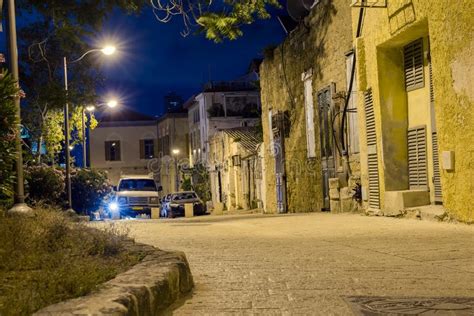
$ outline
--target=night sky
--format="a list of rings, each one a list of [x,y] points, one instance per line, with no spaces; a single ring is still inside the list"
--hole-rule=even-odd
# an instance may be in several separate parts
[[[102,69],[106,76],[105,87],[99,91],[104,100],[114,97],[118,98],[123,106],[151,115],[159,115],[163,113],[164,95],[171,91],[175,91],[185,100],[199,91],[203,83],[211,80],[230,80],[244,74],[251,60],[262,56],[263,49],[268,46],[280,43],[285,35],[273,11],[273,18],[266,20],[260,20],[243,28],[244,36],[236,40],[216,44],[206,39],[203,34],[191,34],[187,37],[182,37],[180,33],[184,28],[180,17],[176,17],[170,22],[166,24],[157,21],[149,7],[139,16],[130,16],[118,11],[106,22],[104,28],[97,39],[91,39],[99,48],[106,43],[114,43],[119,51],[108,60],[103,57]],[[0,51],[6,51],[3,31],[0,42]],[[20,25],[26,21],[18,20]]]
[[[244,28],[244,36],[238,40],[225,42],[217,44],[206,39],[203,34],[193,35],[184,38],[179,33],[184,29],[179,17],[167,24],[157,21],[150,10],[146,10],[140,17],[130,16],[119,13],[115,14],[106,24],[104,31],[104,39],[111,41],[118,41],[120,53],[111,60],[105,62],[103,67],[107,80],[104,95],[117,95],[126,106],[151,115],[160,115],[163,111],[163,96],[170,91],[175,91],[186,100],[194,93],[198,92],[203,83],[209,80],[229,80],[244,74],[251,60],[257,57],[262,57],[262,50],[269,45],[280,43],[284,37],[284,32],[276,18],[260,21]]]

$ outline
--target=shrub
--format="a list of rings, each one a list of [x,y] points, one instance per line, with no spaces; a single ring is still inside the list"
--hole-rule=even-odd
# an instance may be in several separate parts
[[[62,171],[53,167],[42,164],[41,163],[40,165],[30,166],[25,169],[25,178],[27,182],[28,199],[33,204],[43,203],[49,205],[60,205],[62,199],[65,187],[65,178]]]
[[[113,226],[105,231],[96,230],[84,224],[78,223],[72,223],[64,213],[48,209],[36,209],[32,217],[0,217],[0,315],[29,315],[41,308],[67,299],[88,294],[101,284],[138,262],[146,253],[132,249],[125,244],[132,242],[126,238],[127,232]]]
[[[11,76],[4,71],[0,71],[0,208],[4,207],[6,208],[12,201],[13,194],[14,172],[13,172],[16,155],[15,146],[15,137],[16,111],[13,96],[17,91]]]
[[[89,214],[92,212],[97,210],[106,196],[111,193],[112,189],[105,172],[87,169],[80,169],[73,174],[71,178],[72,196],[72,203],[73,209],[82,214]]]

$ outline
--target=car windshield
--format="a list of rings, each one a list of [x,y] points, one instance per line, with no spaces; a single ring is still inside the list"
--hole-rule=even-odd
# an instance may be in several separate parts
[[[193,199],[197,198],[196,194],[193,192],[189,192],[185,193],[182,193],[176,194],[173,198],[174,201],[184,200]]]
[[[119,191],[157,191],[157,189],[154,180],[150,179],[128,179],[124,180],[121,180],[119,187]]]

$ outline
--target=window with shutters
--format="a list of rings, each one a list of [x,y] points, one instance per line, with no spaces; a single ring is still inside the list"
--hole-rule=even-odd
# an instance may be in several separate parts
[[[154,140],[152,139],[143,139],[145,140],[140,140],[140,158],[143,159],[150,159],[154,158],[155,152],[155,147]]]
[[[379,209],[380,205],[379,179],[378,166],[377,141],[376,135],[375,118],[373,101],[372,90],[370,89],[364,93],[364,100],[366,120],[366,132],[367,150],[368,172],[368,195],[369,207]]]
[[[405,46],[403,50],[404,56],[404,66],[405,80],[406,90],[409,91],[424,87],[424,83],[423,52],[423,39],[419,39]]]
[[[304,82],[304,98],[305,106],[306,128],[307,152],[307,157],[312,158],[316,157],[315,131],[314,122],[314,106],[313,99],[312,80],[310,74],[304,74],[305,77]]]
[[[428,190],[427,161],[426,127],[424,126],[417,127],[408,129],[408,162],[409,182],[409,186],[411,190]]]
[[[120,141],[116,140],[117,141],[106,141],[105,144],[105,160],[108,161],[120,161],[121,159],[121,154]]]

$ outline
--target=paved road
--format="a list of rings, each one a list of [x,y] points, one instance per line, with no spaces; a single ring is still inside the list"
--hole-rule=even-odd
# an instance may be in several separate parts
[[[474,228],[470,226],[401,219],[315,213],[272,217],[242,216],[202,217],[190,221],[181,219],[130,222],[131,235],[139,241],[164,249],[183,250],[187,255],[197,288],[191,297],[177,306],[173,313],[177,315],[251,314],[286,315],[352,315],[346,296],[443,297],[474,297]],[[444,306],[459,307],[451,302]]]

